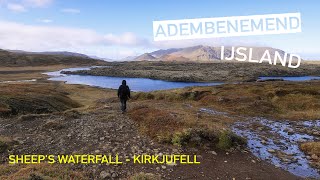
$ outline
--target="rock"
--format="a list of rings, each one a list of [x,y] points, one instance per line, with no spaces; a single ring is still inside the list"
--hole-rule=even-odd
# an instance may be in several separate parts
[[[248,153],[248,151],[246,150],[242,150],[243,153]]]
[[[254,160],[250,161],[253,163],[256,163],[256,161]]]
[[[113,172],[111,176],[113,178],[119,177],[117,176],[119,175],[115,172]]]
[[[275,153],[275,150],[273,149],[268,149],[268,152],[271,153]]]
[[[315,130],[312,134],[316,136],[320,136],[320,132],[316,131]]]
[[[274,140],[274,144],[277,144],[278,145],[282,143],[278,140]]]
[[[162,165],[161,167],[162,169],[166,169],[166,166]]]
[[[294,133],[293,129],[292,131],[287,132],[288,134],[289,135],[293,135]]]
[[[312,154],[311,158],[314,160],[318,160],[319,158],[316,154]]]
[[[218,154],[214,151],[210,151],[211,154],[216,155]]]
[[[310,160],[312,158],[310,156],[306,156],[306,159]]]
[[[100,174],[100,178],[103,179],[110,178],[111,176],[111,174],[106,172],[107,171],[101,171]]]
[[[174,163],[167,163],[168,166],[176,166],[178,164]]]
[[[257,128],[259,131],[263,131],[264,129],[264,127],[259,127]]]

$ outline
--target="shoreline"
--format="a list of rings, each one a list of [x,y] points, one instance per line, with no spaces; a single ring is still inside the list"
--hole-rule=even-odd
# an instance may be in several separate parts
[[[163,62],[153,62],[149,61],[147,62],[114,62],[107,68],[93,68],[89,70],[69,71],[63,71],[64,74],[79,75],[105,76],[114,77],[144,78],[174,82],[199,82],[203,83],[210,82],[243,82],[258,81],[260,76],[268,77],[285,76],[283,77],[306,76],[320,76],[320,66],[317,65],[303,64],[298,69],[292,69],[280,66],[273,66],[265,64],[260,64],[256,65],[251,63],[222,63],[224,62],[216,63],[187,63],[169,62],[171,63]]]

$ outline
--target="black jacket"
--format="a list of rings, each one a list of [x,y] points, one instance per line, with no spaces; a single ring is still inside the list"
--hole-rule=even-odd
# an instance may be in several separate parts
[[[123,84],[119,86],[118,93],[118,97],[122,99],[126,99],[130,98],[130,90],[128,86],[124,84]]]

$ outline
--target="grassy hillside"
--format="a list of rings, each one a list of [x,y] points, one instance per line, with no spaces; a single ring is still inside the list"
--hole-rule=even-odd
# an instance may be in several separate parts
[[[63,91],[57,91],[54,86],[49,86],[45,84],[0,84],[0,116],[8,116],[13,115],[34,113],[35,114],[57,112],[59,112],[74,108],[80,107],[81,105],[75,101],[69,98],[67,93]]]
[[[41,66],[58,65],[62,65],[60,64],[67,65],[97,65],[104,64],[105,62],[98,60],[85,57],[74,56],[56,55],[35,54],[21,53],[11,52],[3,50],[0,50],[0,66],[5,67],[9,67],[30,66]]]

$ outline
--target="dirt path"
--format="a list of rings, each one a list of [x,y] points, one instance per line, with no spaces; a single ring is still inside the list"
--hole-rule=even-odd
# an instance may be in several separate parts
[[[172,172],[169,177],[173,179],[179,178],[180,179],[201,179],[205,180],[210,179],[242,179],[246,180],[253,179],[264,179],[269,180],[273,179],[284,180],[289,180],[302,179],[286,172],[267,163],[263,161],[259,161],[259,159],[253,156],[249,153],[238,151],[233,152],[226,154],[226,152],[222,152],[216,151],[217,155],[212,154],[212,152],[208,151],[200,151],[196,153],[202,155],[201,164],[197,166],[179,166],[174,169],[176,170]]]

